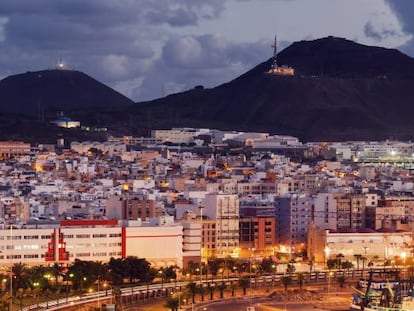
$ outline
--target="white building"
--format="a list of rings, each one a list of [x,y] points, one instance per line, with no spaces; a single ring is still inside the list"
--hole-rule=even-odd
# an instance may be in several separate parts
[[[183,266],[183,256],[194,256],[196,251],[200,252],[200,227],[186,226],[186,238],[183,239],[183,225],[148,226],[144,224],[140,226],[123,226],[116,220],[67,220],[55,225],[32,227],[24,229],[4,229],[0,231],[0,266],[5,266],[19,262],[36,265],[44,264],[50,262],[58,262],[64,264],[70,264],[76,259],[88,261],[98,261],[107,262],[111,257],[118,258],[124,258],[128,256],[136,256],[140,258],[144,258],[151,263],[153,267],[159,267],[172,265]]]
[[[203,201],[203,215],[214,221],[215,219],[215,234],[214,232],[215,240],[211,245],[214,245],[214,251],[217,257],[223,254],[233,254],[234,257],[239,249],[239,200],[237,195],[222,194],[216,193],[208,193]],[[209,236],[204,236],[204,229],[203,232],[203,248],[206,247]]]

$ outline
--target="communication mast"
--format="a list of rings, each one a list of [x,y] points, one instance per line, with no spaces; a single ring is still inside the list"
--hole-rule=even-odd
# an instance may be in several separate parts
[[[271,67],[271,71],[273,71],[277,70],[278,67],[277,62],[277,37],[275,34],[274,42],[271,47],[273,48],[273,57]]]
[[[65,65],[61,58],[60,57],[56,66],[56,69],[62,70],[66,69],[65,66]]]
[[[274,42],[272,45],[273,50],[273,54],[271,67],[269,71],[267,73],[274,75],[280,75],[293,76],[295,73],[294,68],[286,65],[278,66],[277,61],[277,37],[275,34]]]

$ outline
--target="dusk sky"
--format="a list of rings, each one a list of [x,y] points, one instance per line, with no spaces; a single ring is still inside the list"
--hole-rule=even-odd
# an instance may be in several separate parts
[[[330,35],[347,38],[363,44],[397,48],[414,57],[414,20],[412,16],[414,9],[414,1],[408,0],[20,0],[0,0],[0,78],[23,72],[54,68],[61,58],[67,68],[81,71],[110,86],[136,101],[151,99],[201,85],[212,87],[233,79],[272,56],[271,44],[276,33],[282,49],[294,41],[314,39]]]

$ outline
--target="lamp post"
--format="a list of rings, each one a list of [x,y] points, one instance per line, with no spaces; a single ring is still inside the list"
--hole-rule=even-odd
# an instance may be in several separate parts
[[[163,286],[164,280],[163,270],[161,268],[158,272],[159,275],[161,279],[161,290],[163,290]]]
[[[328,262],[330,253],[331,250],[330,250],[329,246],[327,246],[324,248],[325,258],[325,262],[326,266],[328,266]]]
[[[98,275],[97,291],[98,295],[97,299],[98,309],[99,310],[101,310],[100,303],[100,276]]]
[[[272,286],[274,286],[276,282],[276,265],[274,264],[272,264],[273,276],[272,280],[273,282]]]
[[[68,299],[69,285],[68,287],[69,278],[72,279],[74,275],[75,274],[71,273],[67,276],[66,277],[66,303],[68,303]]]
[[[333,272],[329,272],[328,275],[328,291],[327,289],[328,295],[330,294],[330,290],[331,278],[333,274]]]

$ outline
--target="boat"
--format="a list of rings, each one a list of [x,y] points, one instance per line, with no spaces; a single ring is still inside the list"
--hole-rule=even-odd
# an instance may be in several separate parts
[[[360,279],[352,299],[350,307],[350,311],[414,311],[414,291],[411,282],[404,281],[400,279],[400,270],[398,269],[384,270],[386,269],[378,270],[370,269],[368,279]]]

